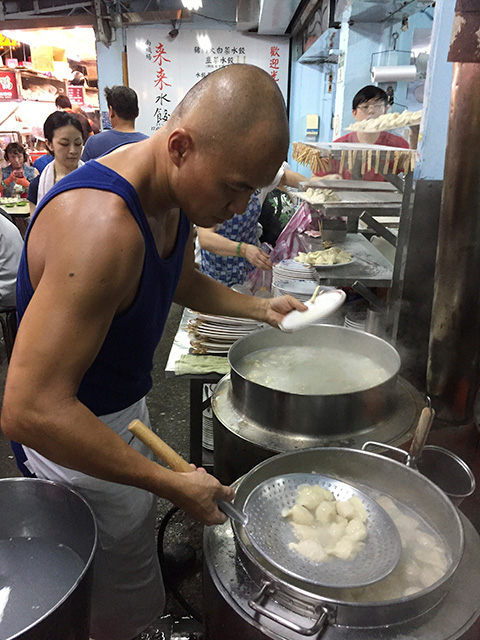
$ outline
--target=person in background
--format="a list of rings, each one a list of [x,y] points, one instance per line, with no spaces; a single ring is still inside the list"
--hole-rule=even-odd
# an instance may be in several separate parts
[[[369,119],[373,119],[385,114],[388,108],[389,100],[388,96],[384,90],[373,85],[367,85],[355,94],[352,103],[352,114],[355,121],[360,122]],[[373,144],[392,147],[409,148],[409,143],[402,137],[393,134],[388,131],[376,132],[353,131],[334,140],[334,142]],[[345,169],[339,175],[339,161],[334,159],[332,171],[328,172],[318,171],[313,177],[322,177],[330,179],[351,179],[351,173]],[[372,169],[364,173],[363,179],[373,181],[385,181],[384,177]]]
[[[37,170],[40,175],[44,169],[47,165],[48,164],[53,161],[53,157],[47,148],[47,153],[40,156],[33,162],[33,167]],[[82,132],[82,137],[83,135],[83,130]]]
[[[297,207],[294,203],[289,193],[277,187],[268,193],[263,204],[259,220],[262,229],[262,233],[259,239],[260,243],[266,243],[274,247],[278,237],[286,225],[296,212]]]
[[[113,128],[105,131],[96,135],[87,141],[82,156],[82,160],[86,162],[91,159],[97,158],[107,153],[120,145],[136,142],[146,139],[148,136],[135,130],[135,121],[139,114],[138,99],[136,92],[130,88],[122,85],[105,88],[105,96],[107,101],[109,118]]]
[[[305,176],[292,171],[285,162],[279,171],[272,184],[259,190],[252,194],[245,212],[234,215],[232,219],[214,227],[197,229],[199,243],[201,251],[201,271],[228,286],[245,283],[250,271],[256,268],[267,271],[272,269],[272,264],[267,254],[259,245],[259,220],[263,204],[268,193],[279,186],[298,187],[300,182],[306,180]]]
[[[5,436],[23,445],[27,468],[38,477],[58,481],[78,491],[93,508],[99,530],[93,578],[90,636],[96,640],[132,640],[163,612],[165,597],[155,540],[156,496],[167,499],[204,524],[224,523],[228,518],[219,510],[217,500],[232,500],[235,492],[201,469],[178,473],[154,462],[152,453],[127,430],[133,418],[150,425],[146,397],[152,385],[153,355],[161,337],[172,302],[210,314],[246,317],[277,326],[292,309],[307,310],[304,304],[290,296],[266,299],[241,295],[195,269],[192,225],[211,227],[246,209],[251,193],[272,182],[288,151],[288,120],[283,98],[275,80],[260,68],[245,64],[235,64],[213,71],[191,88],[165,124],[148,139],[129,145],[125,145],[79,168],[56,184],[38,206],[28,228],[19,269],[17,307],[19,326],[3,399],[1,427]]]
[[[3,197],[23,196],[27,194],[30,183],[38,173],[34,168],[26,164],[28,159],[27,153],[23,146],[17,142],[10,142],[5,149],[5,158],[9,163],[6,167],[2,169],[2,179]]]
[[[65,111],[57,111],[49,115],[44,124],[44,134],[48,150],[54,161],[47,165],[42,174],[34,179],[30,184],[27,198],[30,204],[30,213],[34,213],[36,205],[50,189],[55,184],[62,178],[84,164],[80,159],[83,147],[83,131],[80,123],[74,115]]]
[[[90,123],[88,117],[84,114],[82,110],[78,111],[74,111],[72,104],[69,98],[63,94],[59,94],[55,100],[55,104],[58,110],[62,110],[73,114],[79,121],[82,127],[83,143],[85,143],[89,137],[93,135],[93,131]]]
[[[13,307],[16,303],[16,283],[18,267],[24,243],[19,230],[5,215],[0,214],[0,307]]]

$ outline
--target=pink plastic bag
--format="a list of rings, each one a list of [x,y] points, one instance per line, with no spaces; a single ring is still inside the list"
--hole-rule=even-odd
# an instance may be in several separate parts
[[[277,264],[283,260],[292,258],[298,255],[299,251],[305,251],[306,247],[304,243],[304,239],[299,234],[308,229],[318,228],[319,215],[317,210],[313,209],[306,202],[301,205],[282,231],[277,240],[275,247],[270,255],[270,258],[273,264]]]

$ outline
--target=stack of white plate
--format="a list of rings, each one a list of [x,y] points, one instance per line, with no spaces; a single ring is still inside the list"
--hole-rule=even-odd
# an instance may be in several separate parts
[[[350,317],[347,315],[344,319],[344,327],[351,328],[363,331],[365,330],[365,324],[366,318],[361,314]]]
[[[295,280],[310,280],[316,282],[316,270],[309,265],[297,262],[293,259],[287,259],[273,266],[272,286],[276,286],[280,281]]]
[[[203,448],[210,450],[214,450],[213,435],[213,420],[211,407],[207,409],[205,409],[202,415],[202,444]]]
[[[262,324],[250,319],[225,317],[198,313],[195,318],[189,321],[188,326],[188,330],[192,352],[200,354],[221,355],[227,354],[231,345],[244,336],[249,335],[263,326]]]

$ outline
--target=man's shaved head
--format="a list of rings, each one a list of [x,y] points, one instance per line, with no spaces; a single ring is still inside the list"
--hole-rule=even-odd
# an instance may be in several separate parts
[[[282,160],[286,157],[288,146],[288,121],[283,97],[276,83],[270,75],[258,67],[251,65],[237,64],[222,68],[208,75],[192,87],[174,111],[168,123],[169,128],[186,126],[194,129],[200,138],[212,151],[216,148],[239,144],[246,136],[254,130],[258,132],[258,145],[265,150],[282,148]]]

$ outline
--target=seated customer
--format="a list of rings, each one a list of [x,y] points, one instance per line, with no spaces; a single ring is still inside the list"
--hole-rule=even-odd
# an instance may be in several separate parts
[[[388,96],[384,90],[373,85],[367,85],[357,92],[352,101],[352,113],[354,120],[358,122],[379,117],[387,112],[388,106]],[[334,140],[339,143],[345,142],[350,143],[371,144],[409,149],[409,143],[402,137],[393,134],[387,131],[377,132],[352,131]],[[314,176],[337,179],[351,179],[351,174],[347,169],[343,169],[341,176],[339,172],[339,161],[334,159],[332,171],[326,172],[315,172]],[[376,173],[373,168],[364,173],[363,180],[370,181],[385,181],[384,177]]]
[[[0,307],[13,307],[16,303],[16,282],[18,267],[24,243],[21,235],[17,227],[5,216],[0,213]]]
[[[2,169],[2,178],[3,196],[8,197],[21,196],[27,193],[30,183],[38,173],[34,168],[26,164],[28,159],[26,151],[22,145],[17,142],[11,142],[6,147],[4,152],[5,158],[9,164]]]
[[[299,182],[305,180],[304,176],[289,169],[287,163],[284,163],[272,184],[263,188],[251,195],[244,213],[236,214],[231,219],[216,227],[208,228],[197,228],[198,239],[201,250],[201,271],[228,286],[244,283],[250,271],[256,268],[267,271],[272,269],[272,264],[267,254],[258,245],[258,224],[263,204],[268,193],[278,186],[285,186],[298,187]]]
[[[47,147],[55,160],[46,166],[41,175],[33,180],[28,191],[28,200],[30,204],[30,211],[32,215],[36,205],[53,185],[61,179],[83,164],[80,158],[83,149],[82,126],[78,119],[72,114],[65,111],[57,111],[49,115],[44,124],[44,134]]]

